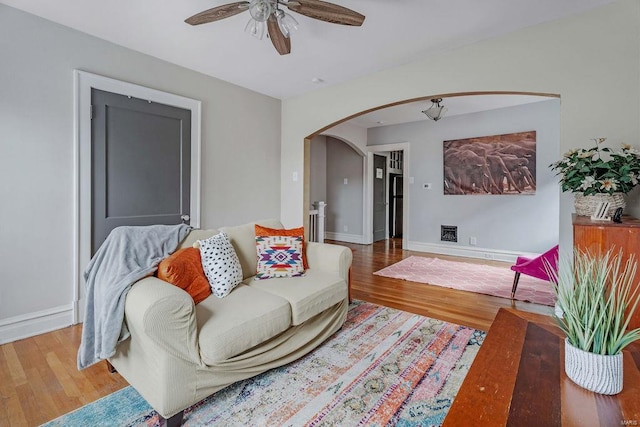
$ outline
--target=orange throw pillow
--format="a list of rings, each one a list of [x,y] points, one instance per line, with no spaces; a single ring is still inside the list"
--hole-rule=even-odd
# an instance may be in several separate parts
[[[210,285],[203,270],[199,248],[190,247],[178,250],[171,255],[160,262],[158,269],[157,277],[162,280],[166,281],[186,291],[193,299],[196,305],[212,294]]]
[[[303,236],[302,247],[302,253],[303,267],[305,270],[309,268],[308,266],[306,254],[306,244],[304,240],[304,227],[295,228],[291,229],[276,229],[264,227],[257,224],[255,226],[255,233],[256,237],[281,236]]]

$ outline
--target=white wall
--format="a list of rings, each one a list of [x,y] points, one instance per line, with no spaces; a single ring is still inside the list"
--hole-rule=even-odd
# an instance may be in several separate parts
[[[571,17],[521,30],[501,37],[471,45],[324,89],[283,101],[282,154],[281,170],[282,218],[284,222],[299,223],[303,214],[303,183],[291,181],[291,172],[303,170],[303,139],[330,124],[365,110],[390,103],[422,96],[428,97],[439,94],[484,91],[518,91],[559,94],[561,98],[561,126],[559,155],[572,147],[587,147],[594,136],[606,136],[612,144],[624,141],[637,145],[640,137],[640,4],[637,0],[620,0],[605,6]],[[569,248],[572,240],[571,221],[572,197],[564,192],[560,202],[560,240],[562,248]],[[640,201],[637,196],[629,204],[631,213],[640,214]]]
[[[367,129],[363,127],[347,122],[343,122],[323,132],[322,135],[330,136],[341,140],[348,144],[357,152],[362,155],[366,152],[367,138]]]
[[[326,167],[327,210],[326,217],[326,237],[332,239],[360,243],[363,238],[363,162],[363,157],[347,144],[332,137],[326,137],[327,152]]]
[[[196,99],[202,100],[202,205],[201,226],[208,227],[235,224],[266,217],[280,217],[280,178],[281,102],[277,100],[118,46],[0,4],[0,201],[0,265],[2,272],[0,283],[0,341],[70,324],[73,287],[72,243],[73,227],[73,70],[78,69]]]
[[[323,135],[319,135],[312,139],[310,145],[310,187],[309,194],[311,203],[318,201],[327,201],[327,184],[326,180],[327,170],[327,146],[326,137]]]
[[[368,145],[378,145],[400,140],[408,141],[411,147],[410,170],[415,183],[409,185],[409,197],[410,221],[408,241],[410,249],[438,250],[437,246],[446,251],[450,247],[469,246],[469,236],[477,237],[477,247],[471,248],[481,252],[486,249],[503,251],[541,253],[558,243],[559,213],[559,197],[555,174],[546,166],[556,160],[559,149],[560,127],[560,101],[555,99],[536,103],[471,114],[447,117],[437,122],[426,120],[399,125],[370,128],[368,135]],[[535,195],[443,195],[443,141],[481,136],[504,134],[535,130],[537,143],[536,163],[537,173],[537,187]],[[440,225],[458,225],[458,243],[440,241]],[[432,190],[423,189],[422,183],[432,183]]]
[[[313,138],[310,145],[310,198],[311,202],[323,200],[327,203],[325,226],[325,238],[335,240],[359,243],[363,243],[363,179],[364,157],[349,144],[335,138],[321,135]],[[347,185],[343,180],[347,178]]]

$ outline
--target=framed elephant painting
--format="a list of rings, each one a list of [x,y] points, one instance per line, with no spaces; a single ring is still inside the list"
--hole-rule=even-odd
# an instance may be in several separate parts
[[[536,131],[523,132],[500,135],[486,136],[455,140],[443,141],[444,173],[444,195],[528,195],[535,194],[536,186]]]

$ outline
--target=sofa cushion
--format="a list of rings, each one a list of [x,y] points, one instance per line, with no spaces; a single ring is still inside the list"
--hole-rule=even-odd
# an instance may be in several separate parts
[[[205,364],[210,365],[221,362],[239,354],[287,330],[291,324],[291,313],[290,306],[286,299],[240,284],[224,299],[208,298],[195,307],[198,327],[198,338],[201,358]]]
[[[244,279],[254,276],[257,271],[257,257],[255,237],[255,225],[259,224],[266,227],[273,228],[282,228],[282,224],[278,220],[270,219],[233,227],[222,227],[220,230],[225,232],[229,237],[232,244],[241,263]]]
[[[296,277],[304,274],[304,269],[302,260],[303,240],[303,236],[279,236],[256,236],[257,258],[257,268],[256,279],[267,279],[281,277]]]
[[[281,278],[276,278],[268,280],[251,280],[245,281],[249,286],[283,298],[289,301],[291,306],[292,320],[292,325],[299,325],[319,313],[347,298],[348,293],[346,282],[336,274],[312,269],[308,269],[303,277]]]
[[[218,298],[222,298],[228,295],[243,279],[242,269],[235,251],[224,231],[205,240],[198,240],[199,248],[201,253],[203,269],[212,289],[213,294]]]
[[[211,294],[211,288],[203,270],[200,253],[199,249],[187,247],[176,251],[173,254],[161,261],[158,267],[157,277],[186,291],[193,299],[195,304],[199,304],[203,300]]]

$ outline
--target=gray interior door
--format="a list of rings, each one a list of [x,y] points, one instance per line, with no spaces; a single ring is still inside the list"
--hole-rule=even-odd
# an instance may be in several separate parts
[[[190,213],[191,137],[191,111],[103,91],[92,89],[92,255],[112,229],[118,226],[127,225],[176,224],[188,221]]]
[[[373,169],[373,242],[386,239],[386,208],[387,204],[386,199],[386,157],[374,154]]]

